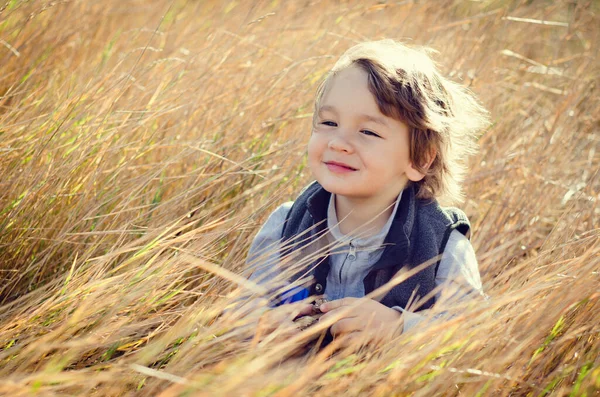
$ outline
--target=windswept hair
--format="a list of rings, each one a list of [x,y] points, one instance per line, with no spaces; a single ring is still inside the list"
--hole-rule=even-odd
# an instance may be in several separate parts
[[[464,180],[468,155],[474,154],[477,148],[476,141],[479,135],[489,124],[487,112],[468,89],[442,76],[430,56],[432,50],[427,48],[412,48],[389,39],[380,41],[361,43],[347,50],[330,71],[318,89],[315,104],[315,116],[319,113],[320,103],[332,80],[339,72],[354,65],[367,72],[369,89],[375,99],[382,114],[404,122],[409,127],[410,159],[414,167],[426,176],[417,183],[417,197],[424,199],[439,199],[448,204],[463,201],[463,195],[461,185]],[[433,153],[435,157],[428,169],[425,168]]]

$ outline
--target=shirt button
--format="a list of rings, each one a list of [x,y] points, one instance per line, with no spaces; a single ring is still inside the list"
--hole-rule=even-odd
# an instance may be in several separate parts
[[[315,292],[317,293],[321,293],[323,290],[323,286],[321,284],[317,283],[315,286]]]

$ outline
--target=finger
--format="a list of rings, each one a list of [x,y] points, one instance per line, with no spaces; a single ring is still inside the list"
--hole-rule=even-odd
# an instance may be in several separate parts
[[[309,304],[302,304],[297,310],[295,313],[295,318],[307,315],[312,314],[313,310],[313,306]]]
[[[337,322],[343,319],[356,317],[355,312],[346,310],[342,308],[337,308],[339,309],[331,310],[324,314],[319,318],[319,322],[333,321]]]
[[[301,315],[308,313],[312,310],[312,305],[305,303],[295,303],[293,304],[286,304],[282,305],[270,310],[271,314],[271,318],[276,321],[283,321],[287,319],[291,320]]]
[[[278,307],[268,311],[261,316],[260,321],[265,328],[273,329],[277,328],[280,324],[293,318],[291,310],[293,308],[285,307]]]
[[[320,306],[320,310],[325,313],[339,308],[343,306],[347,306],[353,304],[359,298],[344,298],[342,299],[334,300],[323,304]]]
[[[333,336],[337,336],[354,332],[359,332],[363,330],[363,325],[358,321],[354,318],[343,318],[331,326],[331,332]]]

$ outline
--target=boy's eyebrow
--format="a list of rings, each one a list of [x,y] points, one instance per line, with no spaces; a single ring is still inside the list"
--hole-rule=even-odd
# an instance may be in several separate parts
[[[385,119],[378,117],[365,114],[361,115],[366,119],[373,122],[387,127],[388,125],[388,124],[385,120]]]
[[[323,105],[318,109],[318,113],[320,113],[324,111],[329,111],[337,114],[337,111],[333,106],[329,105]]]
[[[387,127],[388,123],[383,118],[366,114],[361,114],[360,117],[367,120]],[[324,105],[319,108],[318,113],[319,114],[324,111],[329,111],[333,113],[338,114],[336,108],[330,105]]]

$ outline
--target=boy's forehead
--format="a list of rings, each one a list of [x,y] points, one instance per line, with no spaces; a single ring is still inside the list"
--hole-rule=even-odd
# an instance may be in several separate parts
[[[355,96],[366,97],[375,100],[369,89],[368,77],[367,73],[357,66],[353,66],[332,75],[326,83],[321,100],[324,107],[328,101],[337,100],[352,100]]]
[[[327,82],[322,95],[319,101],[317,111],[322,112],[328,111],[337,113],[350,110],[363,113],[374,116],[383,116],[380,110],[375,97],[370,90],[369,83],[368,74],[358,66],[352,66],[333,75]]]
[[[335,81],[336,79],[341,80],[352,81],[356,83],[367,83],[368,79],[368,73],[362,68],[359,65],[353,64],[348,65],[348,66],[337,71],[332,75],[332,81]]]
[[[357,64],[351,64],[333,73],[329,77],[325,82],[322,93],[316,104],[316,114],[326,111],[338,112],[342,110],[347,110],[345,104],[347,104],[363,113],[367,119],[385,125],[394,124],[395,120],[406,124],[406,120],[402,116],[402,110],[395,108],[396,104],[385,102],[388,106],[385,110],[380,107],[381,100],[373,93],[369,73]],[[356,98],[362,99],[359,102]],[[361,104],[357,108],[357,103]]]

